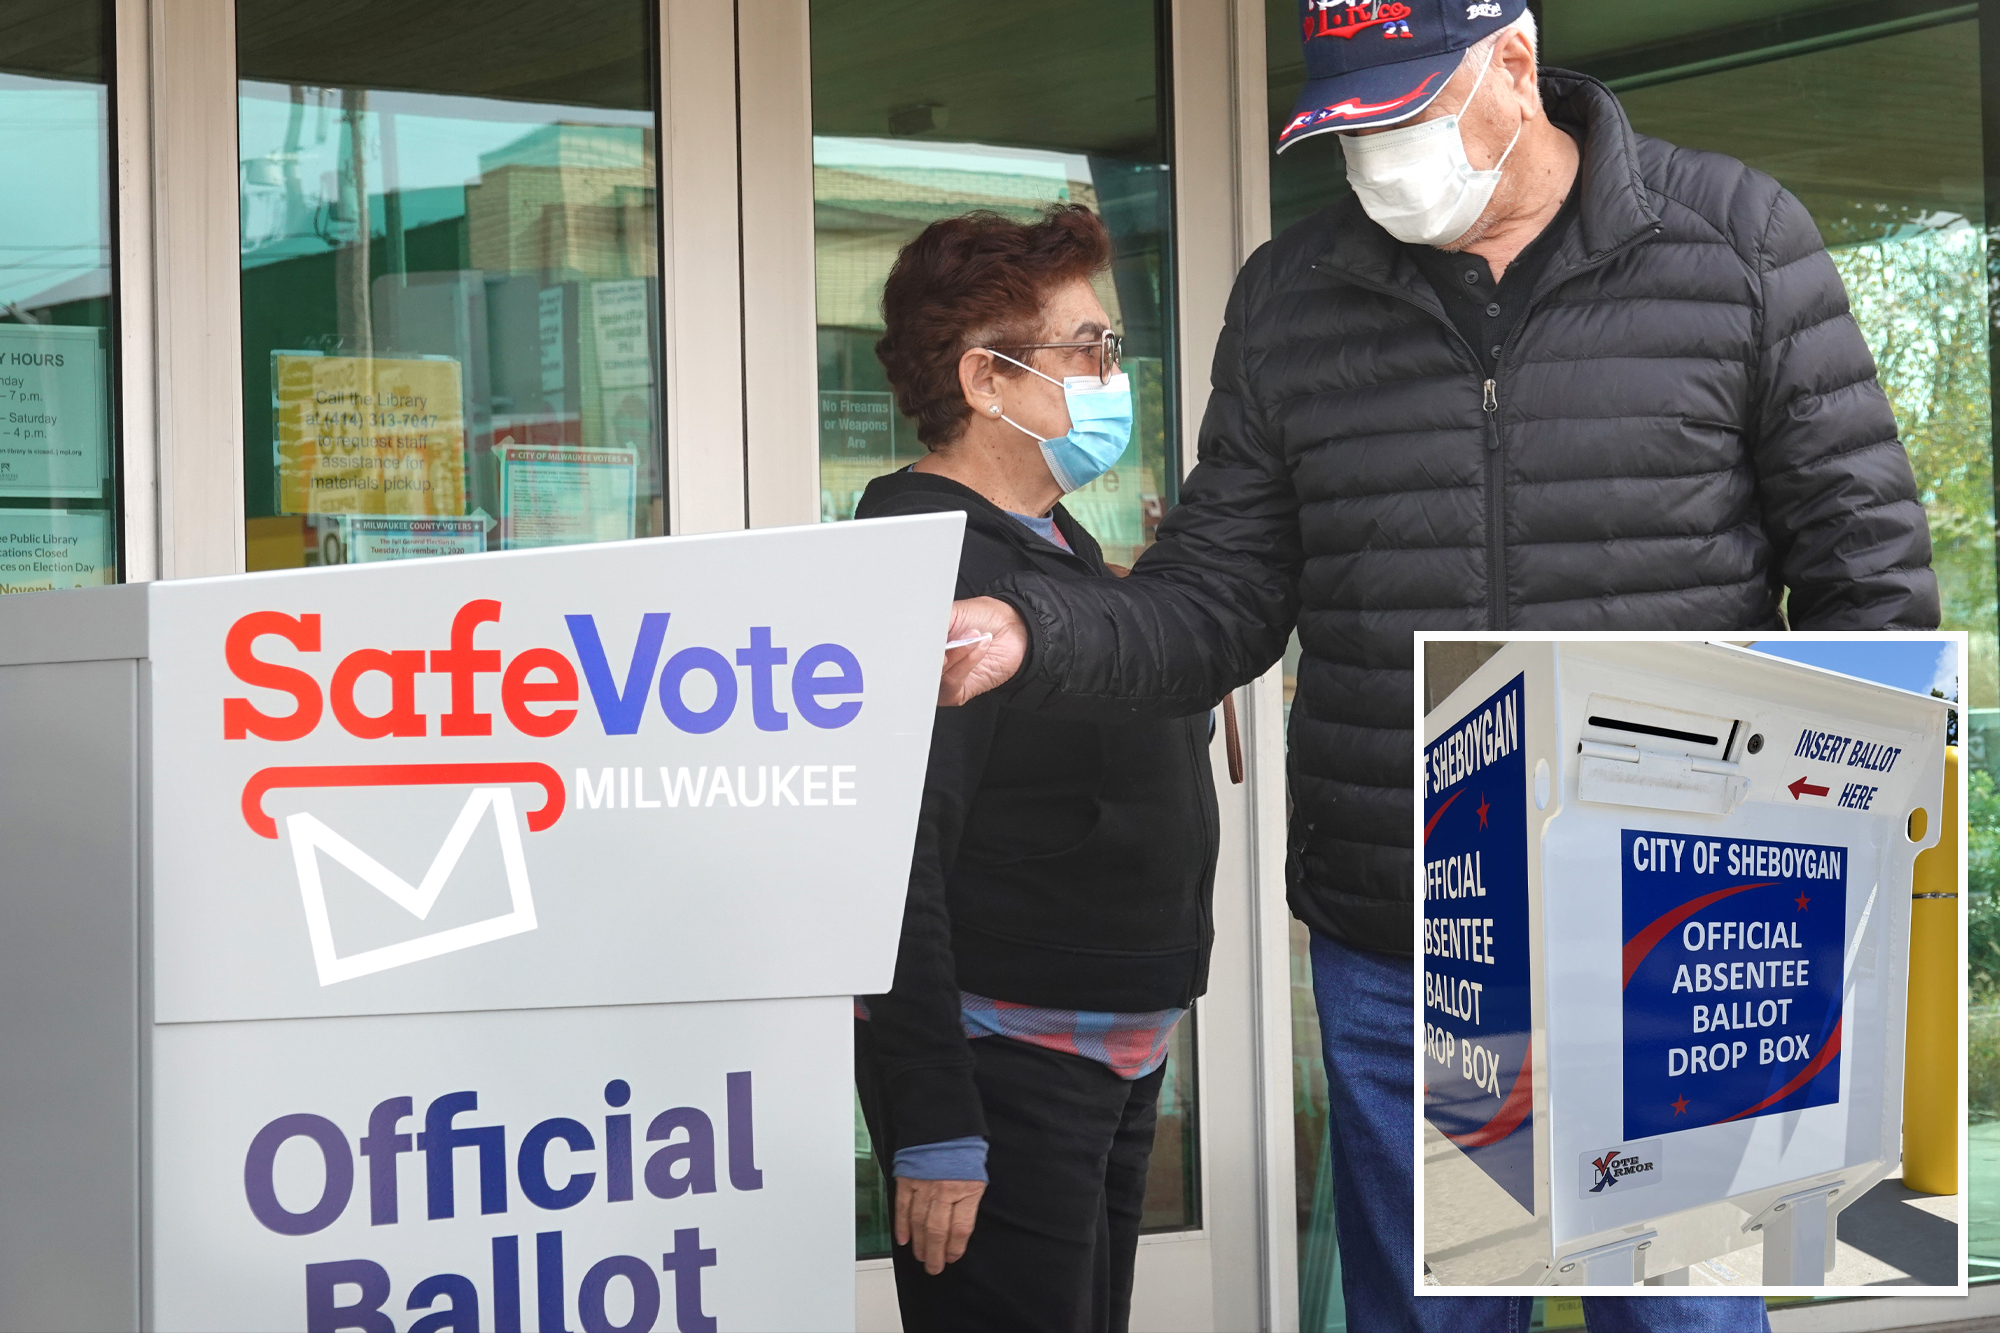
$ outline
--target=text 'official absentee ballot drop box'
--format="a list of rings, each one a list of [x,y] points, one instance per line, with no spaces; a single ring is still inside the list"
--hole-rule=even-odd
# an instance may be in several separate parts
[[[1766,1286],[1821,1285],[1832,1261],[1835,1215],[1898,1162],[1912,862],[1940,836],[1946,704],[1725,645],[1683,642],[1511,642],[1427,715],[1423,761],[1424,1254],[1441,1285],[1620,1285],[1654,1277],[1683,1281],[1685,1266],[1762,1242]]]
[[[963,523],[952,515],[0,598],[0,1327],[9,1330],[791,1330],[853,1327],[851,1001],[890,984]]]

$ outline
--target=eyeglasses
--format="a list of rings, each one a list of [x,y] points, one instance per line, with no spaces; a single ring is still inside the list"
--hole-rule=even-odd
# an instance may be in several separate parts
[[[1118,370],[1122,355],[1123,337],[1119,334],[1107,329],[1100,338],[1085,341],[1040,343],[1014,345],[1003,350],[1016,351],[1046,349],[1066,349],[1070,350],[1097,349],[1097,372],[1100,382],[1107,382]]]

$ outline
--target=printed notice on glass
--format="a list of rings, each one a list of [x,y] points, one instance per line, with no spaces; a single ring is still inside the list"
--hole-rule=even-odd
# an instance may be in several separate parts
[[[96,328],[0,324],[0,495],[99,499],[109,474],[107,415],[107,360]]]
[[[422,518],[357,515],[340,519],[348,563],[362,563],[485,552],[487,520],[483,515],[435,518]]]
[[[649,306],[648,283],[644,278],[597,282],[591,285],[593,323],[598,382],[605,389],[645,386],[653,382],[652,356],[649,329]]]
[[[538,346],[541,390],[545,394],[562,394],[566,381],[565,342],[565,321],[566,289],[561,285],[540,290],[538,297]]]
[[[58,509],[0,507],[0,594],[68,589],[114,582],[112,514],[108,511],[74,511]]]
[[[634,535],[638,452],[633,450],[550,447],[503,443],[496,447],[501,477],[503,550],[627,539]]]
[[[871,390],[821,390],[819,394],[820,453],[823,462],[853,460],[886,463],[894,458],[896,412],[891,392]]]
[[[272,353],[274,447],[279,511],[288,514],[351,514],[460,517],[464,511],[465,437],[460,365],[455,359],[439,357],[397,359],[332,356],[308,352]]]

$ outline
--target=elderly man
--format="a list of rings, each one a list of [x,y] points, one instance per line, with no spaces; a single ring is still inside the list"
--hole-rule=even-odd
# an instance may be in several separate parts
[[[1919,629],[1939,620],[1927,525],[1893,418],[1836,272],[1804,207],[1772,180],[1736,161],[1635,135],[1616,97],[1590,78],[1536,67],[1535,28],[1521,1],[1410,0],[1393,23],[1379,4],[1301,0],[1308,86],[1279,147],[1328,131],[1340,133],[1352,193],[1260,249],[1239,274],[1216,353],[1199,464],[1129,580],[1057,583],[1024,575],[955,610],[953,638],[990,631],[992,643],[951,655],[941,698],[949,704],[1003,684],[1017,705],[1101,717],[1193,714],[1272,665],[1296,622],[1304,649],[1290,734],[1290,906],[1310,927],[1329,1078],[1340,1240],[1351,1328],[1525,1329],[1527,1301],[1411,1297],[1411,631],[1418,629]],[[1593,1303],[1591,1328],[1763,1329],[1762,1302],[1661,1298]]]

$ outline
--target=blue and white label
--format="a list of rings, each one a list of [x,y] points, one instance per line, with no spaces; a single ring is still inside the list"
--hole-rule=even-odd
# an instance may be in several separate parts
[[[1533,1100],[1527,856],[1524,679],[1519,675],[1427,746],[1425,768],[1425,1105],[1427,1119],[1526,1209],[1534,1209]]]
[[[1845,939],[1847,848],[1697,836],[1626,829],[1622,834],[1624,1133],[1631,1139],[1833,1103],[1839,1099],[1842,953]]]

